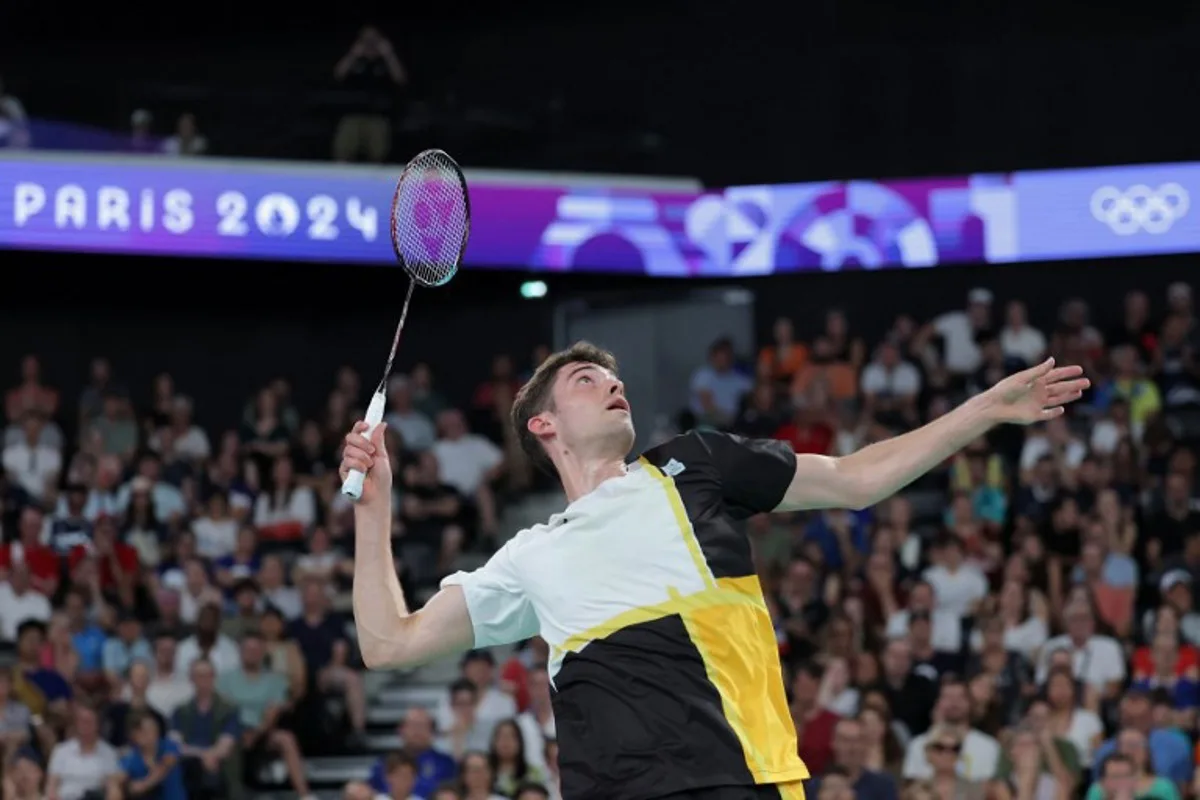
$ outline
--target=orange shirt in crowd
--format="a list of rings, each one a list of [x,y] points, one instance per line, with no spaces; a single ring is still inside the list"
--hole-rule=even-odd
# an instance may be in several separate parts
[[[794,343],[782,349],[772,345],[764,347],[760,350],[758,361],[758,375],[781,381],[791,380],[797,373],[807,365],[809,357],[809,351],[807,346],[801,343]]]

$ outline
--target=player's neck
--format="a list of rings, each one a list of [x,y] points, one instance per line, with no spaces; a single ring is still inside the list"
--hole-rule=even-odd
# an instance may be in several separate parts
[[[598,486],[609,479],[626,475],[627,467],[623,458],[574,458],[568,454],[556,465],[568,502],[572,503],[595,490]]]

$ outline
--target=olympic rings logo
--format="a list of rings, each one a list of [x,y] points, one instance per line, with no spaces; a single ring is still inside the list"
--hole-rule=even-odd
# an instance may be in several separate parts
[[[1152,234],[1161,234],[1167,232],[1175,222],[1183,217],[1189,209],[1190,199],[1188,192],[1179,183],[1169,182],[1154,189],[1141,183],[1123,191],[1113,186],[1101,187],[1093,193],[1090,204],[1092,213],[1097,220],[1106,224],[1118,235],[1129,236],[1141,231]]]

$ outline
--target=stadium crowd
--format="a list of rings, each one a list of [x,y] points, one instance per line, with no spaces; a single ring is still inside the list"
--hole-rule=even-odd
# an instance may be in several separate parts
[[[1160,302],[1132,293],[1122,309],[1091,310],[1081,299],[1065,302],[1058,320],[1030,321],[1016,299],[998,310],[990,290],[974,289],[963,307],[924,323],[901,314],[883,341],[867,343],[855,333],[852,313],[828,312],[822,330],[796,334],[791,320],[776,321],[771,342],[744,363],[724,339],[696,371],[680,426],[708,426],[789,441],[797,451],[839,455],[927,421],[1006,374],[1048,355],[1083,365],[1094,387],[1069,416],[1039,427],[998,429],[892,500],[871,509],[757,517],[747,523],[776,630],[802,755],[814,777],[807,791],[818,800],[861,798],[1064,800],[1070,797],[1171,800],[1200,791],[1194,768],[1200,688],[1200,516],[1194,440],[1200,397],[1199,332],[1189,286],[1176,284]],[[319,415],[301,414],[284,379],[271,380],[247,401],[240,430],[206,429],[200,409],[163,373],[143,399],[120,381],[119,365],[95,358],[89,387],[77,398],[65,398],[43,380],[39,358],[30,355],[6,395],[0,503],[0,636],[12,666],[0,671],[0,738],[4,798],[243,797],[273,768],[300,797],[312,796],[303,760],[342,740],[352,747],[364,737],[369,699],[346,611],[353,545],[351,508],[337,491],[338,448],[365,394],[353,369],[342,368]],[[524,366],[502,355],[472,397],[452,405],[425,364],[391,380],[389,413],[398,568],[413,605],[467,552],[494,548],[505,504],[541,487],[504,423],[514,394],[545,349]],[[508,654],[473,650],[436,708],[409,710],[399,728],[402,747],[344,789],[345,796],[469,800],[556,798],[556,750],[545,642],[535,638]]]

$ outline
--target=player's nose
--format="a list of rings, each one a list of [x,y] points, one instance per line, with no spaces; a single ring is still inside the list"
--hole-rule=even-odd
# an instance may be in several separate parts
[[[610,394],[615,394],[624,396],[624,383],[618,379],[612,379],[612,381],[609,388]]]

